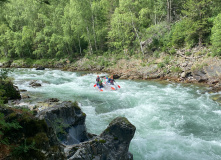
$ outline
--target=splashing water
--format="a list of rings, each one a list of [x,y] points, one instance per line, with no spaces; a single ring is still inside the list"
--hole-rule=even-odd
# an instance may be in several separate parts
[[[221,107],[218,103],[211,100],[209,93],[201,94],[204,88],[192,85],[184,85],[172,83],[161,83],[153,81],[143,81],[117,80],[118,84],[121,88],[116,91],[106,91],[100,92],[94,88],[96,75],[91,73],[75,72],[68,72],[57,70],[49,70],[41,71],[33,69],[16,69],[10,76],[15,78],[14,83],[21,89],[26,89],[31,97],[37,97],[42,100],[50,98],[57,98],[61,100],[65,100],[78,101],[82,109],[87,115],[86,124],[88,131],[99,135],[116,116],[125,116],[130,122],[136,126],[136,133],[130,144],[130,152],[132,152],[135,160],[221,160]],[[28,85],[31,80],[37,80],[42,83],[42,87],[37,88],[33,88]]]

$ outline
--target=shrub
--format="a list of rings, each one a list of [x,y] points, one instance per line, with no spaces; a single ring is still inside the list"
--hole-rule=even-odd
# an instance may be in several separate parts
[[[185,52],[186,57],[187,56],[190,56],[192,53],[188,51],[189,52]]]
[[[6,131],[9,131],[13,129],[18,130],[16,129],[22,128],[19,124],[19,123],[15,121],[7,122],[5,121],[5,117],[3,113],[0,113],[0,143],[7,144],[8,146],[9,141],[8,143],[8,139],[7,134],[5,137],[4,134]]]
[[[153,54],[153,55],[155,58],[159,58],[160,56],[160,52],[159,51],[155,51]]]
[[[12,69],[8,69],[4,68],[0,70],[0,80],[3,81],[1,80],[6,80],[8,78],[8,74],[14,70]]]
[[[173,48],[168,52],[172,55],[175,55],[176,53],[176,52],[175,48]]]
[[[164,63],[167,64],[171,63],[170,62],[170,56],[166,56],[164,59]]]
[[[167,46],[168,44],[169,37],[168,36],[168,31],[170,28],[167,23],[163,22],[164,23],[160,23],[156,25],[154,25],[148,28],[147,29],[145,33],[145,39],[149,39],[147,40],[150,41],[149,46],[148,46],[150,49],[155,48],[163,47],[164,45]]]
[[[192,47],[198,43],[197,26],[199,24],[194,23],[191,19],[185,18],[184,19],[174,24],[173,28],[172,26],[171,41],[173,46],[178,47],[182,47],[186,45],[187,46],[191,48]]]
[[[174,65],[171,69],[172,72],[181,72],[183,70],[179,67],[174,67]]]
[[[48,61],[48,59],[39,59],[41,60],[36,60],[34,63],[34,64],[39,65],[44,65],[48,64],[49,59]]]
[[[157,65],[160,69],[161,68],[165,67],[165,64],[161,62],[162,63],[158,63]]]

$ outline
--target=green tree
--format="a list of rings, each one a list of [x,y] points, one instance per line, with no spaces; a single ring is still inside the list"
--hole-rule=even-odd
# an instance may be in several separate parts
[[[214,54],[215,55],[219,55],[220,57],[221,53],[221,42],[220,44],[221,40],[221,12],[216,18],[214,22],[214,25],[212,29],[212,34],[211,39],[212,47]]]
[[[198,38],[198,45],[203,45],[201,44],[205,43],[205,39],[209,36],[211,27],[211,25],[208,20],[211,15],[212,11],[211,10],[212,0],[187,0],[185,4],[184,2],[182,13],[193,22],[196,27],[193,33],[190,29],[188,34],[197,34]]]

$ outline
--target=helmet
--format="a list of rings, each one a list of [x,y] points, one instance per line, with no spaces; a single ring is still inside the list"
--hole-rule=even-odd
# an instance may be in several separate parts
[[[99,77],[99,75],[96,76]]]

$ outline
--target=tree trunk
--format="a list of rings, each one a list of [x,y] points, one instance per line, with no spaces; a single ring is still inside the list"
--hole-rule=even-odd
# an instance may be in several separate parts
[[[89,31],[88,27],[86,27],[88,36],[89,45],[90,49],[89,47],[90,53],[91,56],[93,53],[92,45],[91,44]]]
[[[79,44],[80,54],[82,55],[81,51],[81,47],[80,38],[78,34],[78,38]]]
[[[132,25],[135,32],[138,40],[139,40],[140,48],[143,55],[144,57],[144,53],[142,45],[140,39],[139,35],[133,21],[132,11],[129,9],[131,14],[132,21]]]
[[[91,0],[90,0],[90,4],[92,15],[91,16],[92,22],[93,26],[92,24],[93,30],[93,34],[95,45],[95,49],[97,52],[97,44],[96,39],[95,26],[94,17],[93,13]]]
[[[171,21],[171,0],[167,0],[167,22],[170,23]]]

